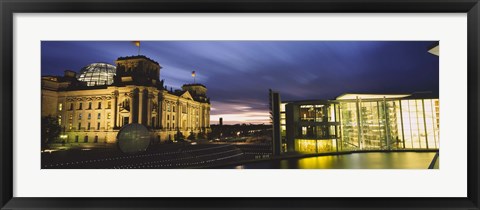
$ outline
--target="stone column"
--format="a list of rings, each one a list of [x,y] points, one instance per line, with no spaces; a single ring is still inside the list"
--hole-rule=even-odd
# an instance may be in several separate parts
[[[152,115],[151,109],[152,109],[151,105],[151,101],[153,98],[150,93],[147,93],[147,116],[146,118],[147,126],[151,126],[153,125],[151,121]]]
[[[119,102],[123,100],[121,98],[120,96],[116,96],[118,97],[114,98],[114,102],[115,102],[113,105],[114,112],[113,116],[114,114],[114,125],[112,125],[116,128],[118,128],[120,124],[119,121],[119,117],[120,119],[119,114]]]
[[[158,94],[157,97],[157,105],[158,103],[157,110],[157,128],[161,128],[163,125],[162,126],[163,110],[163,106],[164,106],[162,102],[163,102],[161,94]]]
[[[114,100],[113,107],[114,111],[113,115],[114,119],[114,123],[113,127],[116,128],[118,128],[120,123],[119,122],[119,118],[118,114],[119,115],[118,111],[119,105],[119,95],[118,91],[115,91],[114,94]]]
[[[181,114],[179,114],[179,107],[180,103],[179,98],[175,104],[174,102],[174,106],[176,106],[175,112],[173,112],[171,113],[175,113],[175,124],[176,128],[180,128],[180,124],[178,123],[182,120],[180,120],[181,116]],[[173,107],[172,110],[173,111]]]
[[[206,116],[207,120],[205,123],[206,124],[205,127],[210,128],[210,107],[208,107],[207,110],[207,118]]]
[[[143,112],[144,112],[143,108],[144,100],[143,102],[144,96],[144,90],[140,90],[138,96],[138,122],[139,124],[143,124]]]
[[[186,108],[187,109],[186,112],[187,117],[186,118],[187,121],[186,126],[188,131],[191,131],[191,115],[190,117],[191,113],[191,104],[189,103],[187,103]]]
[[[134,106],[134,101],[136,97],[135,98],[136,94],[135,96],[135,91],[132,91],[129,99],[130,103],[130,109],[129,113],[130,111],[129,123],[132,123],[134,119],[135,116],[136,118],[136,114],[135,112],[136,108]]]
[[[201,107],[204,105],[200,106],[198,111],[199,115],[199,128],[203,130],[204,126],[203,118],[202,115],[203,115],[202,112],[203,108]]]

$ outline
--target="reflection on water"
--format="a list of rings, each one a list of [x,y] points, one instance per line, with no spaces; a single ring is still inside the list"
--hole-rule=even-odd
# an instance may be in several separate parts
[[[312,157],[281,160],[265,161],[229,167],[226,168],[245,169],[427,169],[436,154],[433,152],[399,152],[383,153],[377,152],[375,153],[359,153],[339,155],[325,156]],[[436,164],[436,169],[438,169],[438,164]]]

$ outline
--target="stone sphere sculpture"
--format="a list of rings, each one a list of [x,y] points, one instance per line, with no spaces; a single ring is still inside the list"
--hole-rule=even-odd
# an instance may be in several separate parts
[[[118,147],[122,152],[127,153],[135,153],[142,152],[146,151],[150,143],[150,135],[148,129],[144,125],[138,124],[127,124],[121,128],[117,135],[117,143]]]

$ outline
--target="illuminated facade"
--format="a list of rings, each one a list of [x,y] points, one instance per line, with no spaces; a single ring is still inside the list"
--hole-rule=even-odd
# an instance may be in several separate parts
[[[311,153],[366,150],[391,150],[414,149],[439,149],[439,101],[437,97],[426,96],[425,94],[408,94],[386,95],[364,94],[345,94],[333,100],[283,102],[281,106],[281,133],[286,146],[284,150]]]
[[[192,132],[196,135],[210,133],[210,102],[206,95],[207,89],[203,84],[186,84],[182,86],[182,90],[168,91],[163,85],[163,80],[159,80],[161,66],[156,62],[144,56],[134,56],[117,58],[115,66],[98,63],[92,64],[82,69],[81,74],[77,77],[76,72],[66,70],[64,76],[42,76],[42,116],[55,116],[62,129],[62,141],[69,143],[116,143],[116,136],[120,128],[124,125],[132,123],[143,124],[149,129],[152,141],[158,141],[175,140],[177,132],[180,131],[185,137],[189,136]]]

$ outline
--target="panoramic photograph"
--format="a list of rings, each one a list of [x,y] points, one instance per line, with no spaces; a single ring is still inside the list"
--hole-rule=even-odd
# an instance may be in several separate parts
[[[439,41],[231,41],[176,41],[126,40],[122,41],[41,41],[41,142],[34,142],[40,145],[41,169],[425,169],[440,169]]]

